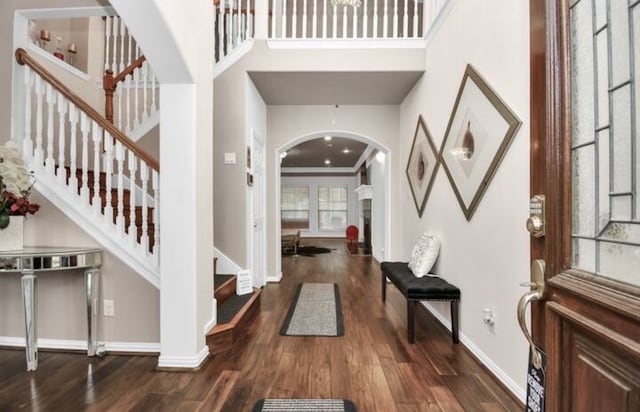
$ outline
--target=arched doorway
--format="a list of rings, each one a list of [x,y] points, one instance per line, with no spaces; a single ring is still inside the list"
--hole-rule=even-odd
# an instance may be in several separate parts
[[[382,240],[377,246],[377,256],[379,260],[386,260],[390,249],[390,212],[391,208],[390,201],[390,196],[392,161],[392,154],[389,148],[369,136],[351,131],[337,130],[320,130],[315,132],[296,137],[277,147],[274,154],[275,168],[275,236],[274,240],[279,250],[281,246],[282,236],[281,201],[281,183],[282,169],[281,164],[282,154],[303,143],[329,136],[349,139],[366,144],[369,149],[369,154],[377,154],[377,156],[371,156],[370,162],[376,161],[382,164],[383,175],[380,180],[382,181],[376,191],[378,195],[374,201],[381,211],[379,219],[373,224],[383,232]],[[280,281],[282,274],[282,254],[276,253],[276,278],[270,278],[269,281]]]

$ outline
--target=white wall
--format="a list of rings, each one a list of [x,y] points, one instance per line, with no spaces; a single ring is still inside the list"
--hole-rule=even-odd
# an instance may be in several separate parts
[[[345,237],[345,231],[325,231],[319,230],[318,211],[318,186],[347,186],[348,199],[347,226],[352,225],[358,225],[359,211],[359,204],[358,197],[354,190],[357,186],[356,180],[356,176],[283,176],[281,179],[281,188],[285,186],[307,186],[309,189],[309,230],[301,230],[301,237]]]
[[[371,232],[372,254],[375,259],[379,262],[384,261],[384,253],[386,234],[386,229],[383,223],[385,218],[386,212],[385,194],[389,189],[386,182],[386,166],[387,168],[386,156],[381,155],[379,156],[373,156],[367,165],[367,175],[373,191],[371,218]]]
[[[440,167],[422,219],[418,218],[406,177],[401,178],[402,193],[395,203],[400,205],[396,212],[402,216],[401,224],[403,259],[407,258],[416,239],[424,231],[432,232],[440,238],[442,245],[436,271],[462,290],[460,322],[463,341],[520,395],[524,394],[527,357],[527,346],[516,319],[517,301],[524,290],[518,285],[529,278],[529,239],[524,223],[527,217],[529,190],[529,3],[501,0],[490,2],[456,1],[444,24],[427,48],[427,72],[401,105],[401,161],[395,165],[398,174],[403,175],[418,115],[422,114],[437,146],[441,144],[466,64],[472,64],[510,108],[524,121],[470,222],[465,219],[444,171]],[[495,328],[490,329],[482,322],[483,308],[493,308],[496,314]],[[440,317],[449,320],[449,309],[447,304],[433,304]]]

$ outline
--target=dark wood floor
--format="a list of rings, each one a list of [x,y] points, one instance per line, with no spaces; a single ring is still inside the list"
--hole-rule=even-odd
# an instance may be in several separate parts
[[[107,356],[103,359],[90,359],[80,354],[41,352],[38,371],[30,373],[25,372],[24,351],[0,350],[0,411],[26,410],[49,411],[111,410],[118,411],[250,411],[254,403],[262,398],[344,398],[353,400],[360,411],[517,411],[522,409],[473,359],[460,345],[453,345],[449,335],[428,314],[418,311],[416,343],[412,346],[406,343],[405,300],[393,287],[388,287],[388,302],[384,306],[380,299],[378,264],[370,257],[348,255],[342,240],[314,240],[303,243],[335,248],[332,253],[308,257],[283,257],[283,281],[279,284],[269,284],[262,295],[261,311],[240,345],[232,352],[215,356],[200,373],[179,373],[155,372],[157,357]],[[296,287],[301,282],[336,282],[340,287],[346,335],[338,338],[318,337],[283,337],[278,334]]]

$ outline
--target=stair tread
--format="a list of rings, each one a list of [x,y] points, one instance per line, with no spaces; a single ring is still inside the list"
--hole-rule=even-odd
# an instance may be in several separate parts
[[[254,293],[240,296],[234,295],[238,298],[242,298],[243,305],[239,309],[226,323],[222,321],[221,312],[229,310],[231,313],[231,305],[237,306],[238,299],[235,303],[228,303],[226,302],[218,307],[218,322],[206,335],[210,337],[233,329],[240,324],[246,314],[250,315],[256,311],[251,309],[259,306],[261,289],[254,289]],[[225,315],[225,319],[229,317],[229,315]]]
[[[217,316],[218,323],[230,323],[235,316],[240,312],[246,303],[250,301],[254,294],[247,294],[245,295],[233,295],[222,304],[218,309],[218,318]]]
[[[214,277],[214,290],[217,290],[229,281],[233,279],[236,275],[226,274],[216,274]]]

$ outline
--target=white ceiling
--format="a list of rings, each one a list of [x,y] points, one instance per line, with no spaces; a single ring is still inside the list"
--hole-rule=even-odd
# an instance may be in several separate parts
[[[400,104],[423,73],[419,71],[406,71],[404,72],[249,72],[250,76],[267,105],[328,105],[332,104],[351,105],[375,105]]]

